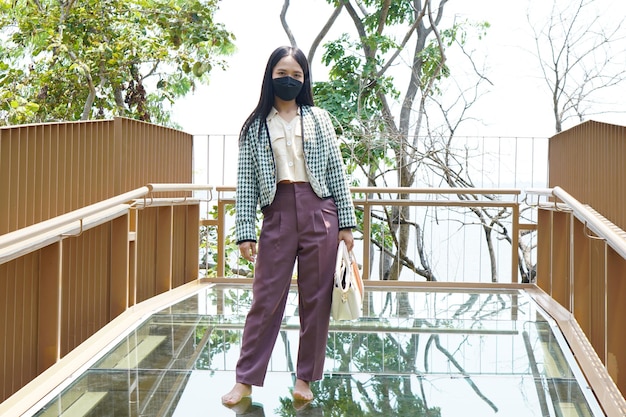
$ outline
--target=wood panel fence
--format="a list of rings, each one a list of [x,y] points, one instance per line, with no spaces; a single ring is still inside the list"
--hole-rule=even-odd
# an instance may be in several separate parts
[[[622,319],[626,316],[626,250],[619,250],[626,245],[626,181],[626,127],[592,121],[588,121],[552,137],[549,142],[549,186],[563,189],[574,199],[581,203],[578,211],[556,205],[542,207],[539,211],[538,265],[537,284],[573,314],[622,393],[626,394],[626,335]],[[598,238],[600,229],[615,236],[616,245],[605,238]],[[602,219],[594,226],[589,220],[594,218]]]
[[[622,229],[626,229],[626,160],[626,127],[592,121],[588,121],[560,133],[549,139],[549,187],[560,186],[580,202],[591,205],[595,210]]]
[[[150,183],[192,183],[192,163],[193,137],[187,133],[126,118],[116,118],[111,120],[91,121],[0,127],[0,235],[124,193]],[[163,197],[177,196],[174,192]]]
[[[0,127],[0,254],[0,273],[0,363],[0,403],[130,306],[197,278],[198,257],[199,203],[188,200],[185,204],[160,204],[144,207],[121,204],[103,211],[97,219],[76,221],[59,236],[54,230],[42,230],[32,242],[35,250],[27,254],[10,254],[9,245],[1,240],[10,234],[134,190],[151,182],[172,183],[192,183],[193,137],[186,133],[124,118],[111,120]],[[191,196],[191,192],[171,191],[158,194],[171,199]]]

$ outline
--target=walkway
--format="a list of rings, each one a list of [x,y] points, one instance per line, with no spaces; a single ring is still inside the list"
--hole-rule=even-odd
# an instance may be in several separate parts
[[[294,404],[290,395],[298,343],[297,293],[290,294],[282,331],[276,344],[264,388],[255,388],[252,397],[231,410],[223,406],[219,399],[232,385],[245,315],[251,299],[250,287],[245,285],[203,286],[199,292],[146,318],[85,367],[83,372],[60,389],[42,409],[31,414],[39,416],[83,415],[96,416],[212,416],[386,416],[599,416],[603,415],[555,324],[523,290],[482,290],[469,293],[455,290],[372,289],[366,293],[365,317],[356,322],[333,322],[328,342],[325,378],[312,386],[317,399],[308,405]]]

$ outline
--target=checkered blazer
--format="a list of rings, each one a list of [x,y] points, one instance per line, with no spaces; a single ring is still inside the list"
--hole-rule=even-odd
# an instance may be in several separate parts
[[[328,111],[312,106],[302,106],[301,111],[302,132],[304,145],[303,149],[308,177],[313,190],[321,198],[332,197],[337,205],[338,211],[339,229],[355,227],[356,221],[353,204],[343,162],[335,132]],[[238,165],[236,200],[236,233],[237,243],[245,241],[256,241],[256,214],[258,206],[263,207],[268,205],[273,201],[276,191],[276,168],[266,121],[257,118],[250,126],[245,136],[240,138]]]

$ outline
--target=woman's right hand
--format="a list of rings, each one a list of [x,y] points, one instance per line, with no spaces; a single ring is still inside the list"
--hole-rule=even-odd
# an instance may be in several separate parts
[[[239,244],[239,248],[241,256],[245,259],[249,261],[254,263],[256,259],[257,250],[257,246],[256,242],[248,241]]]

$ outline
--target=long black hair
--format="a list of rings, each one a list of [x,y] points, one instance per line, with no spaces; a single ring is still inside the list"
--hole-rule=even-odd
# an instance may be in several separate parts
[[[304,53],[298,47],[282,46],[273,51],[268,60],[264,74],[259,101],[256,107],[246,120],[241,130],[240,141],[244,138],[253,122],[258,118],[264,121],[274,104],[274,90],[272,80],[272,73],[274,68],[280,60],[286,56],[292,56],[303,70],[304,80],[303,86],[296,98],[297,105],[314,105],[310,77],[309,63]]]

